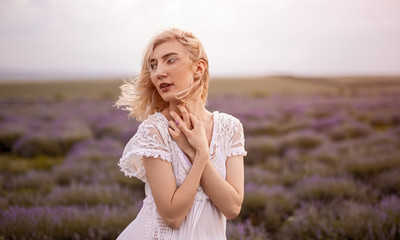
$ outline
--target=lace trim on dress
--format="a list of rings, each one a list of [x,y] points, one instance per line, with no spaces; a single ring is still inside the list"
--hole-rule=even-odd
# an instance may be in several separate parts
[[[178,186],[184,181],[190,170],[192,164],[169,134],[168,129],[168,120],[160,113],[156,113],[148,117],[139,127],[137,132],[134,136],[127,144],[118,164],[127,177],[135,177],[145,182],[145,190],[146,196],[144,200],[142,209],[131,228],[140,228],[142,236],[133,234],[125,239],[150,239],[154,240],[169,239],[226,239],[225,235],[226,229],[226,219],[212,204],[208,196],[199,185],[194,199],[193,206],[186,217],[179,230],[173,230],[167,226],[157,211],[156,205],[149,184],[146,180],[146,173],[143,164],[143,156],[158,158],[171,162],[172,169]],[[245,156],[243,128],[239,120],[228,114],[220,113],[216,111],[213,112],[214,122],[212,138],[210,145],[210,161],[222,177],[226,178],[226,157],[241,155]],[[210,234],[214,231],[214,235]]]
[[[247,154],[247,153],[244,149],[243,147],[238,147],[236,148],[232,148],[230,149],[227,157],[236,156],[246,156]]]
[[[155,114],[148,117],[139,127],[136,133],[127,144],[121,157],[118,164],[125,176],[138,178],[144,182],[146,182],[146,175],[143,163],[143,156],[156,158],[160,158],[169,162],[172,162],[172,157],[168,146],[165,141],[165,139],[169,139],[168,126],[165,122],[161,114]]]
[[[145,150],[139,149],[133,149],[124,156],[120,158],[118,165],[120,166],[121,170],[126,176],[131,177],[136,177],[146,183],[145,170],[143,164],[142,156],[157,158],[159,157],[163,160],[171,162],[171,157],[169,153],[162,151],[154,149],[149,149]]]
[[[153,217],[149,217],[145,219],[147,220],[144,224],[145,231],[148,236],[147,238],[142,238],[145,239],[162,240],[167,239],[171,239],[172,235],[172,229],[167,226],[164,222],[160,215],[158,214],[154,200],[152,197],[146,197],[144,201],[143,200],[143,204],[147,206],[147,214]]]

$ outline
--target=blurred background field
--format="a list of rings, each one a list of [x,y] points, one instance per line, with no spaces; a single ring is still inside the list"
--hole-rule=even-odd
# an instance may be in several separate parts
[[[214,78],[210,80],[209,96],[217,96],[223,94],[229,94],[253,96],[259,95],[292,94],[300,95],[305,94],[346,94],[369,93],[388,91],[400,91],[400,76],[355,76],[347,77],[343,76],[335,77],[305,77],[283,76],[269,76],[267,77],[254,77]],[[0,96],[5,97],[32,97],[73,99],[74,98],[116,98],[120,91],[119,87],[124,80],[129,80],[129,78],[119,79],[106,78],[102,79],[66,79],[48,80],[32,79],[28,80],[18,79],[3,79],[0,83]]]
[[[229,239],[400,239],[400,77],[345,77],[313,78],[282,76],[259,78],[211,79],[208,109],[229,113],[239,118],[243,124],[248,155],[245,159],[245,197],[241,213],[237,219],[228,222],[227,233]],[[135,132],[139,123],[127,117],[127,113],[113,107],[118,96],[121,79],[92,79],[84,81],[28,82],[0,82],[0,239],[114,239],[132,221],[139,210],[144,196],[143,185],[140,181],[125,177],[117,165],[125,144]]]
[[[80,240],[85,239],[114,239],[135,217],[141,206],[144,195],[143,184],[138,180],[125,177],[117,165],[125,145],[135,132],[139,123],[127,117],[127,113],[114,107],[123,77],[139,74],[144,49],[152,36],[162,29],[177,27],[194,33],[205,47],[210,62],[210,81],[208,109],[229,113],[240,119],[243,124],[248,155],[245,159],[245,196],[241,213],[238,218],[227,223],[228,240],[367,239],[390,240],[400,239],[400,16],[400,0],[340,0],[332,1],[298,0],[232,1],[189,1],[167,0],[154,2],[123,0],[72,1],[68,0],[1,0],[0,8],[0,239]]]

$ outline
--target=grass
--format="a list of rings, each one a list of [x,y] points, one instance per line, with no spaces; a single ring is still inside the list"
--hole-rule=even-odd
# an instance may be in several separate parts
[[[345,94],[356,91],[361,92],[376,92],[376,89],[388,91],[400,91],[400,76],[373,76],[347,77],[343,76],[339,77],[304,77],[282,76],[268,76],[266,77],[224,77],[214,78],[210,79],[209,96],[215,96],[231,94],[238,95],[244,95],[256,97],[283,94],[295,95],[300,94],[323,94],[329,96],[333,94]],[[3,80],[0,84],[0,96],[10,98],[37,98],[35,97],[48,98],[57,101],[61,101],[73,98],[93,98],[116,99],[120,92],[119,86],[121,85],[124,78],[118,79],[59,79],[47,81],[46,80],[22,81]]]
[[[244,128],[248,154],[245,158],[245,196],[241,213],[237,219],[227,222],[227,237],[233,239],[400,239],[400,190],[399,186],[400,166],[400,110],[398,106],[400,95],[392,84],[390,89],[383,87],[368,90],[362,87],[364,83],[351,79],[347,84],[343,79],[333,84],[331,79],[310,79],[281,77],[251,79],[213,80],[210,87],[209,109],[232,114],[240,119]],[[134,218],[140,209],[144,193],[144,184],[138,180],[125,177],[116,166],[125,144],[136,131],[138,123],[126,118],[126,113],[112,107],[117,97],[119,80],[94,80],[80,83],[72,82],[22,84],[12,83],[1,89],[0,115],[0,239],[114,239]],[[343,86],[352,86],[352,91],[342,92]],[[366,78],[369,85],[375,80]]]

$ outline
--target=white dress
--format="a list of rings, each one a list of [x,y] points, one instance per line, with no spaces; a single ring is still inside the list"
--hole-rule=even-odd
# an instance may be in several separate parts
[[[169,134],[168,129],[168,121],[164,115],[158,112],[149,116],[145,121],[141,123],[136,133],[127,144],[119,161],[119,165],[126,176],[135,177],[141,180],[145,183],[145,192],[146,196],[143,201],[143,205],[137,216],[125,229],[119,236],[117,240],[126,240],[136,239],[140,240],[169,239],[189,240],[202,239],[226,239],[226,219],[222,213],[218,210],[200,186],[197,191],[193,204],[190,210],[179,229],[173,230],[166,225],[158,213],[149,184],[146,179],[146,175],[142,160],[142,156],[160,158],[171,163],[176,180],[177,187],[181,185],[191,169],[191,164],[183,152]],[[216,111],[212,113],[214,122],[212,137],[210,145],[210,161],[222,177],[226,178],[226,161],[228,157],[240,155],[245,156],[243,129],[242,125],[238,119],[230,115]]]

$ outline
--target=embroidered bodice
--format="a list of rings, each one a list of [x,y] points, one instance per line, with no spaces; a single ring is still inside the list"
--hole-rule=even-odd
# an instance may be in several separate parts
[[[158,112],[148,117],[144,122],[139,125],[137,132],[126,145],[118,165],[119,165],[126,176],[135,177],[143,181],[145,185],[146,198],[142,209],[135,220],[124,231],[118,239],[131,239],[126,237],[134,230],[143,233],[139,239],[205,239],[200,236],[215,236],[210,239],[226,239],[225,235],[226,219],[219,211],[209,200],[207,195],[200,186],[197,191],[194,203],[186,218],[178,230],[172,230],[165,225],[157,212],[152,194],[148,183],[146,179],[146,173],[143,164],[143,156],[157,158],[170,162],[175,176],[177,186],[181,185],[191,169],[191,163],[183,152],[169,134],[168,129],[168,121],[164,115]],[[243,129],[242,125],[238,119],[228,114],[222,113],[216,111],[212,113],[214,122],[209,155],[212,164],[224,179],[226,176],[226,161],[232,156],[241,155],[245,157]],[[138,228],[142,229],[147,228],[146,232]]]

